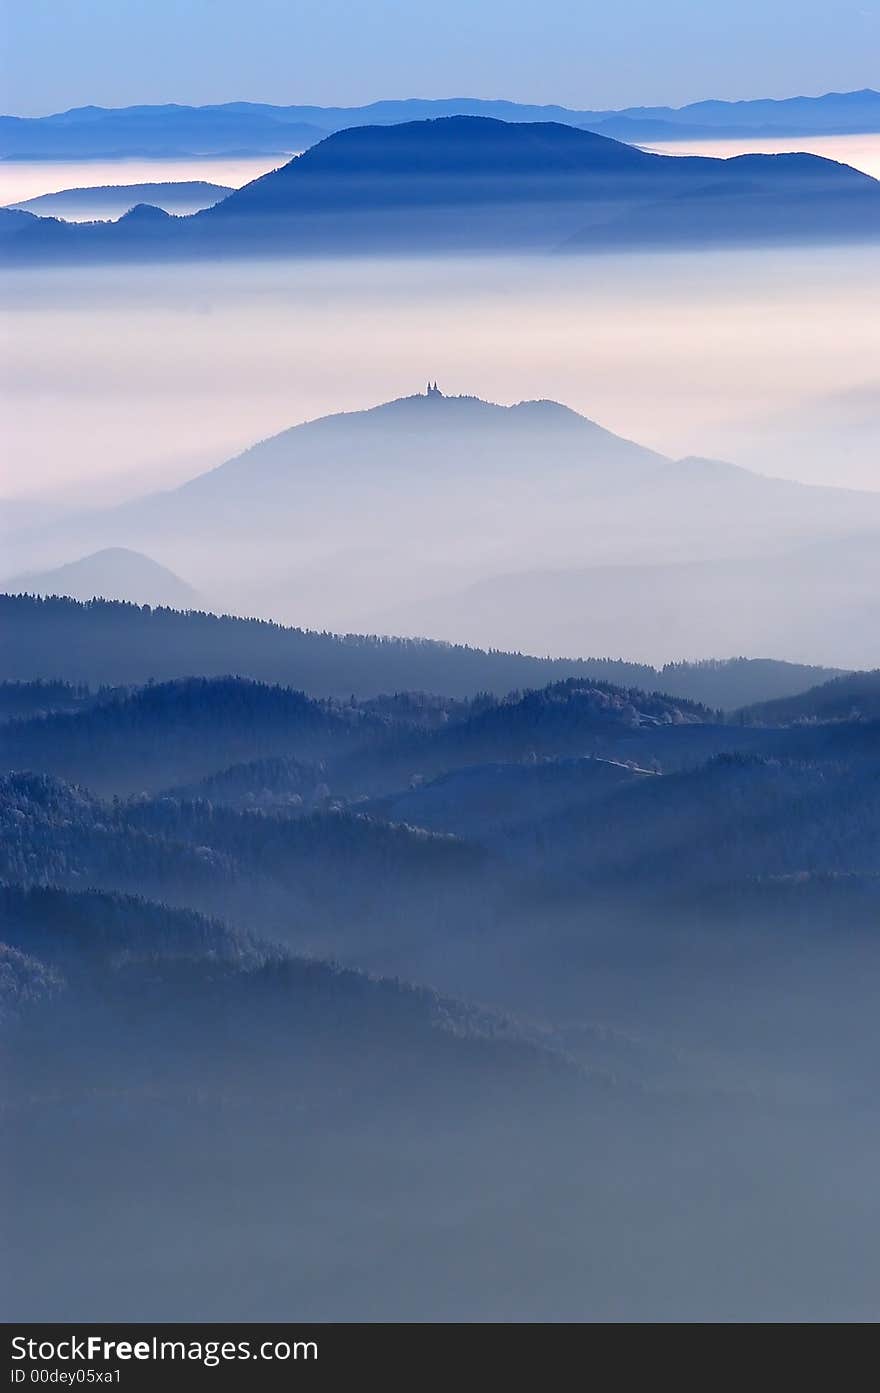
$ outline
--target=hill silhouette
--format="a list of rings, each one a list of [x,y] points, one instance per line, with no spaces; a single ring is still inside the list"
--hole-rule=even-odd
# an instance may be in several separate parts
[[[802,641],[780,650],[786,610],[811,559],[777,562],[781,588],[772,605],[783,624],[748,630],[748,608],[738,606],[735,569],[741,567],[750,594],[765,571],[747,574],[751,560],[863,534],[865,563],[849,579],[840,598],[849,606],[870,600],[871,539],[880,529],[880,495],[775,480],[717,460],[674,460],[614,434],[559,403],[538,400],[505,407],[469,396],[444,396],[439,390],[295,425],[177,488],[62,524],[53,532],[53,545],[68,550],[124,545],[156,556],[185,574],[222,609],[346,632],[397,633],[561,655],[612,653],[634,659],[717,655],[710,614],[702,620],[697,571],[688,603],[674,603],[666,650],[645,646],[656,639],[635,573],[605,576],[613,588],[607,605],[595,601],[602,566],[685,566],[717,560],[717,521],[723,516],[726,560],[711,573],[719,594],[733,588],[733,616],[719,653],[783,654],[791,659],[843,667],[863,666],[865,658],[855,644],[866,626],[829,618],[829,603],[845,578],[830,556],[816,565],[817,603]],[[536,600],[504,608],[502,578],[521,573],[555,571],[560,579],[544,628],[533,623]],[[483,591],[469,610],[462,592],[484,582],[503,598],[496,631],[488,593],[485,625],[479,629]],[[664,570],[658,595],[689,590],[688,572]],[[581,572],[572,583],[591,599],[571,626],[574,589],[567,597],[564,573]],[[553,598],[552,582],[544,576],[534,584]],[[628,586],[635,603],[622,603]]]
[[[7,593],[69,596],[75,599],[86,600],[98,597],[140,604],[163,605],[184,609],[198,608],[199,598],[195,590],[171,571],[144,555],[123,547],[111,547],[47,571],[27,573],[0,583]]]
[[[63,189],[24,200],[8,206],[40,215],[79,220],[118,218],[138,203],[147,203],[173,213],[192,213],[224,198],[232,191],[230,187],[203,181],[169,181],[165,182],[78,187]]]
[[[836,162],[809,156],[750,156],[731,161],[654,155],[605,136],[554,122],[509,123],[484,117],[454,116],[396,125],[355,127],[332,134],[282,167],[244,186],[213,207],[166,225],[163,238],[146,240],[144,230],[130,223],[73,228],[63,240],[50,224],[39,230],[23,227],[2,245],[11,260],[54,256],[101,260],[116,257],[293,254],[400,250],[412,254],[441,250],[552,250],[588,239],[592,247],[675,239],[731,242],[769,239],[876,239],[880,234],[880,183]]]

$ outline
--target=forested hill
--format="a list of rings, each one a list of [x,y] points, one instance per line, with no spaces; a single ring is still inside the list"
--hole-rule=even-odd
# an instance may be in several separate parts
[[[837,674],[830,670],[762,659],[667,664],[663,669],[606,658],[550,659],[497,651],[487,651],[428,640],[331,634],[284,627],[266,621],[97,600],[79,602],[66,598],[0,594],[0,681],[29,682],[35,679],[113,686],[168,680],[190,675],[219,676],[231,673],[295,687],[313,696],[367,698],[385,693],[419,691],[466,698],[485,691],[501,696],[514,689],[536,688],[566,678],[586,678],[649,691],[659,690],[715,708],[730,709],[801,692]]]
[[[424,775],[479,760],[576,753],[621,742],[638,759],[675,758],[664,735],[709,722],[712,713],[696,704],[593,681],[572,679],[497,701],[483,697],[472,703],[446,703],[446,722],[433,729],[407,708],[395,717],[351,701],[314,700],[295,690],[234,677],[193,678],[109,692],[78,710],[59,710],[0,724],[0,768],[50,772],[105,792],[126,793],[187,785],[239,765],[254,765],[259,779],[266,761],[282,759],[281,784],[291,793],[298,780],[288,761],[318,765],[310,777],[314,797],[325,782],[348,795],[384,792],[418,772]],[[706,726],[709,750],[726,738],[725,727]],[[689,756],[704,746],[689,740],[685,746]]]
[[[799,722],[875,721],[880,719],[880,668],[872,671],[845,674],[801,693],[756,704],[738,713],[743,722],[781,726]]]
[[[502,1079],[576,1082],[571,1066],[549,1043],[547,1035],[522,1026],[506,1016],[421,987],[371,976],[254,939],[195,912],[127,895],[0,882],[0,1049],[15,1061],[15,1077],[4,1075],[0,1095],[25,1103],[53,1080],[53,1101],[101,1092],[132,1096],[132,1119],[145,1082],[154,1103],[176,1097],[239,1098],[247,1106],[288,1104],[279,1111],[300,1124],[305,1103],[357,1105],[380,1099],[386,1107],[399,1090],[420,1107],[472,1090],[485,1107]],[[49,1045],[34,1051],[33,1040],[42,1036]]]
[[[153,787],[203,777],[219,766],[281,754],[293,754],[308,759],[320,758],[330,750],[346,749],[373,729],[384,730],[381,721],[356,709],[314,701],[295,690],[235,678],[217,679],[192,678],[170,683],[149,684],[134,693],[116,692],[79,711],[56,711],[27,720],[11,720],[0,726],[0,760],[16,768],[54,768],[53,760],[59,759],[61,771],[101,788],[126,773],[138,786]]]
[[[137,656],[138,635],[195,667],[203,625],[228,666],[240,632],[281,653],[302,682],[311,651],[381,683],[383,664],[428,657],[439,685],[444,662],[517,662],[515,656],[310,635],[255,624],[125,606],[6,601],[21,661],[29,633],[42,658],[23,682],[0,693],[0,1100],[16,1109],[4,1311],[86,1321],[96,1309],[125,1321],[149,1298],[157,1318],[172,1318],[196,1292],[198,1320],[303,1310],[318,1318],[662,1318],[869,1316],[864,1238],[875,1218],[880,971],[880,721],[830,718],[780,726],[727,719],[693,701],[581,674],[493,697],[407,694],[336,700],[249,678],[195,676],[94,690],[38,678],[44,662],[97,663],[103,634],[105,673]],[[741,1276],[733,1291],[710,1286],[720,1251]],[[339,1265],[355,1233],[364,1257],[351,1273]],[[848,1177],[828,1210],[828,1175]],[[633,1251],[650,1280],[633,1292]]]

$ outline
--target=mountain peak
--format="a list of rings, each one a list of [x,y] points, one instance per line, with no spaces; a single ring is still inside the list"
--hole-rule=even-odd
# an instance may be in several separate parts
[[[550,429],[572,427],[602,430],[596,423],[575,410],[552,399],[528,399],[508,405],[485,399],[472,393],[443,393],[436,380],[428,380],[425,391],[389,400],[354,413],[336,413],[305,425],[319,425],[323,422],[346,421],[352,417],[409,418],[429,421],[432,428],[441,421],[467,428],[482,422],[500,427]],[[424,414],[428,407],[432,408],[428,416]]]
[[[252,181],[198,217],[208,225],[248,210],[271,211],[287,210],[294,190],[296,213],[316,208],[397,206],[441,199],[455,203],[523,197],[522,180],[527,181],[527,198],[547,196],[547,186],[557,181],[585,181],[598,173],[633,172],[656,167],[661,158],[606,136],[554,122],[511,123],[485,116],[454,115],[389,125],[362,125],[334,132],[282,166]]]

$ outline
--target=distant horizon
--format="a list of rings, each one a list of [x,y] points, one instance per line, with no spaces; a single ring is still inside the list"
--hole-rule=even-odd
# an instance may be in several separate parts
[[[252,1],[245,9],[238,0],[154,0],[150,6],[120,6],[117,0],[27,0],[4,0],[0,78],[6,109],[28,117],[93,104],[114,108],[131,104],[158,105],[185,97],[185,104],[202,105],[249,99],[274,104],[367,104],[400,89],[430,94],[507,89],[527,104],[557,104],[576,109],[613,110],[640,104],[682,106],[701,100],[781,99],[794,92],[860,91],[876,80],[876,45],[880,28],[879,0],[863,0],[851,7],[829,7],[825,0],[741,0],[737,6],[707,6],[699,0],[669,0],[660,10],[648,0],[622,0],[613,8],[551,0],[538,8],[528,0],[483,0],[479,6],[453,0],[440,7],[403,7],[398,0],[374,0],[368,7],[345,0]]]
[[[284,109],[307,108],[330,111],[345,110],[359,111],[387,103],[432,103],[465,102],[506,103],[518,106],[606,114],[659,109],[679,111],[709,103],[737,106],[757,102],[815,101],[835,96],[880,95],[880,88],[868,85],[860,87],[825,87],[812,91],[799,90],[770,95],[761,90],[748,95],[723,96],[713,93],[685,100],[620,102],[607,105],[594,105],[586,101],[579,103],[557,99],[538,99],[494,93],[462,92],[446,92],[435,95],[412,93],[406,95],[384,94],[363,101],[339,100],[270,99],[264,96],[232,96],[208,100],[189,99],[178,97],[161,100],[135,99],[119,102],[83,101],[67,106],[58,105],[30,111],[2,110],[0,117],[27,120],[41,120],[87,110],[123,111],[140,108],[163,109],[169,108],[200,109],[245,105]]]

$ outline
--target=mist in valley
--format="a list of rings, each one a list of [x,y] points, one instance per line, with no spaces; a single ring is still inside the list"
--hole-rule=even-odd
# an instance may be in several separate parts
[[[551,441],[537,447],[531,490],[516,492],[503,483],[503,447],[488,476],[467,464],[472,441],[421,443],[415,436],[367,518],[357,490],[380,484],[382,451],[350,476],[326,460],[319,516],[276,511],[274,538],[239,517],[223,534],[197,526],[150,525],[117,504],[182,484],[256,443],[304,421],[424,392],[424,380],[438,380],[442,392],[504,403],[548,398],[671,460],[694,456],[742,464],[764,475],[840,489],[877,491],[878,259],[874,247],[854,247],[845,254],[825,248],[558,257],[359,259],[20,271],[3,277],[7,312],[3,377],[9,424],[3,484],[7,580],[42,573],[107,547],[129,546],[172,570],[212,607],[314,627],[419,634],[565,655],[603,652],[652,661],[758,651],[801,661],[863,666],[872,574],[856,578],[846,633],[831,634],[824,612],[837,597],[819,597],[819,618],[778,646],[785,613],[753,628],[734,573],[755,557],[790,574],[790,593],[805,548],[875,528],[872,507],[806,498],[787,520],[784,501],[762,523],[762,503],[739,532],[721,521],[699,488],[714,466],[693,465],[694,490],[677,489],[674,506],[633,497],[547,511],[541,483],[552,475]],[[584,603],[617,586],[603,568],[715,562],[734,568],[704,590],[711,613],[731,616],[727,626],[694,618],[668,628],[584,621]],[[537,573],[595,569],[602,571],[553,596],[549,613],[528,621],[527,606],[497,616],[472,588]],[[597,464],[587,492],[614,493],[615,468]],[[673,610],[689,582],[663,571]]]
[[[4,160],[0,166],[0,202],[4,207],[15,206],[32,199],[64,190],[103,187],[116,187],[133,184],[175,182],[202,180],[237,188],[289,159],[291,151],[272,155],[230,155],[175,157],[84,158],[79,160],[26,159]]]
[[[608,255],[578,258],[374,259],[187,266],[17,271],[2,278],[6,311],[3,380],[11,417],[4,495],[67,494],[99,482],[118,499],[123,479],[131,492],[183,479],[290,425],[332,412],[361,408],[420,390],[430,376],[448,393],[471,393],[499,403],[546,397],[562,402],[612,430],[675,457],[692,454],[737,460],[736,439],[768,418],[788,414],[804,423],[847,395],[877,391],[878,251],[862,246],[842,254],[836,249]],[[763,472],[846,487],[875,488],[878,483],[869,448],[859,458],[805,454],[798,467],[777,465],[770,448]]]
[[[286,687],[219,677],[100,689],[99,679],[125,652],[158,672],[153,653],[204,669],[200,617],[24,600],[3,605],[3,662],[86,666],[93,686],[4,682],[0,692],[0,898],[4,1104],[11,1119],[2,1162],[18,1201],[4,1222],[16,1274],[3,1293],[10,1317],[103,1318],[285,1319],[291,1308],[312,1319],[868,1319],[876,1293],[877,1027],[877,675],[838,680],[724,720],[697,702],[613,686],[588,674],[508,696],[310,699]],[[334,653],[356,691],[402,662],[425,661],[421,650],[336,642]],[[250,630],[229,620],[221,637],[227,662],[246,666]],[[331,641],[300,640],[295,668],[314,681]],[[467,654],[439,649],[433,687],[451,686]],[[270,662],[284,663],[283,632],[258,630]],[[742,673],[718,672],[731,697]]]

